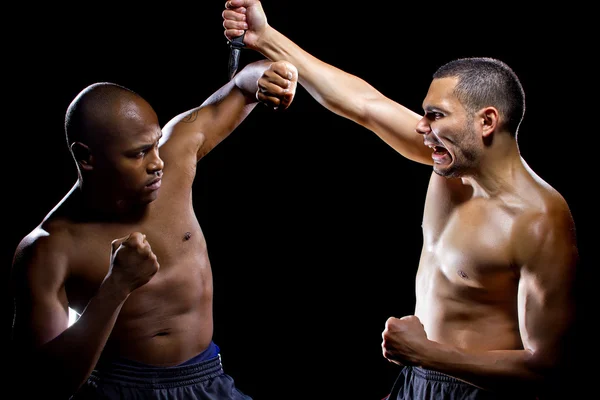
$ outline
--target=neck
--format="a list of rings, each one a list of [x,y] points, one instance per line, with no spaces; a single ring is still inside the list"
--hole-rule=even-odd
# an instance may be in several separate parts
[[[111,188],[106,188],[101,185],[95,185],[91,181],[84,184],[82,180],[78,180],[75,190],[79,192],[81,209],[82,214],[88,218],[100,220],[107,222],[113,221],[124,222],[133,222],[138,221],[146,215],[148,208],[148,204],[133,203],[123,196],[119,196],[109,190]]]
[[[474,187],[475,195],[487,197],[497,196],[507,192],[509,194],[518,192],[518,187],[521,180],[520,178],[528,173],[525,162],[520,155],[516,140],[513,137],[498,141],[492,145],[484,149],[480,159],[482,160],[470,175],[462,178],[463,182]]]

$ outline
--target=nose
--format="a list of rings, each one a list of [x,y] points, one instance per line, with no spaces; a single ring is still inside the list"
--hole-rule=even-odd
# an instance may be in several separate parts
[[[431,128],[425,116],[423,116],[418,122],[416,126],[416,132],[423,135],[426,134],[431,131]]]
[[[147,165],[148,172],[152,174],[155,174],[160,175],[164,167],[164,163],[162,159],[160,158],[159,154],[158,149],[155,149],[152,153],[152,157],[149,161]]]

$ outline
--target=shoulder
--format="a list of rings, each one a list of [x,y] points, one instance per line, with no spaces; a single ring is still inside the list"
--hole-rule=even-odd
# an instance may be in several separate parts
[[[542,191],[541,200],[534,206],[525,207],[516,220],[513,231],[513,237],[517,253],[517,258],[522,265],[535,265],[539,261],[548,264],[556,263],[566,266],[574,266],[578,259],[578,252],[575,225],[571,211],[566,201],[562,195],[552,188],[546,188]]]
[[[39,226],[34,229],[19,242],[15,251],[13,259],[13,274],[16,276],[26,277],[32,279],[38,276],[50,278],[50,276],[63,275],[66,273],[67,260],[72,241],[64,223],[58,222],[50,222]]]
[[[193,157],[194,163],[199,148],[201,147],[206,139],[203,117],[199,107],[185,112],[178,115],[169,121],[162,129],[163,136],[160,145],[160,153],[163,158],[169,158],[174,161],[181,160],[181,156],[187,154]],[[172,153],[174,157],[169,157]]]
[[[535,206],[526,207],[519,220],[518,228],[539,239],[548,239],[550,234],[574,233],[574,221],[568,204],[562,195],[553,188],[546,188],[541,194],[540,199]]]

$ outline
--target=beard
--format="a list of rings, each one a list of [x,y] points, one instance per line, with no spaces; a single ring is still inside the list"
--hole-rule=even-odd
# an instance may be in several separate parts
[[[454,146],[454,151],[451,156],[452,160],[451,164],[447,166],[439,166],[434,163],[433,170],[437,175],[447,178],[459,178],[470,174],[477,163],[478,154],[476,142],[477,133],[475,131],[471,123],[469,123],[466,128],[455,135],[459,140],[456,141]]]

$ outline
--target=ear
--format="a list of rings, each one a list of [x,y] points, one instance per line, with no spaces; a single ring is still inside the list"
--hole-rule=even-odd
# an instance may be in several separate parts
[[[497,129],[498,125],[498,110],[494,107],[487,107],[479,111],[478,118],[479,119],[482,127],[482,137],[487,138],[491,136],[493,132]]]
[[[86,170],[89,171],[93,169],[93,156],[88,146],[83,143],[79,142],[73,142],[71,145],[71,149],[76,161],[82,170]]]

